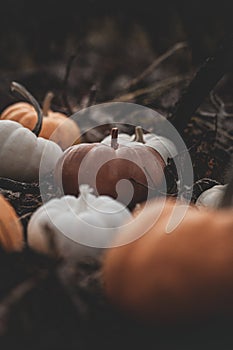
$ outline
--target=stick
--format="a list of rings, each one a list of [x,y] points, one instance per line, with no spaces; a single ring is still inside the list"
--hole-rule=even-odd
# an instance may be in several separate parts
[[[136,85],[141,81],[147,76],[154,71],[156,67],[157,67],[164,61],[172,55],[177,51],[188,47],[187,43],[185,42],[181,42],[177,43],[171,48],[163,54],[154,60],[140,75],[132,80],[126,84],[125,89],[129,89]]]
[[[215,54],[211,57],[207,58],[203,64],[199,69],[185,92],[178,101],[175,111],[169,119],[174,126],[181,135],[183,135],[185,127],[186,127],[197,108],[199,107],[204,99],[223,76],[223,75],[233,68],[233,34],[230,37],[224,40],[222,44],[217,50]]]

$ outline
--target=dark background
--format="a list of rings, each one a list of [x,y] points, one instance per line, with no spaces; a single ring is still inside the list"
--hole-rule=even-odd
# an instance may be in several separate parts
[[[233,6],[232,1],[204,1],[162,0],[156,1],[146,0],[142,1],[122,0],[115,1],[99,0],[36,1],[22,0],[9,0],[1,5],[0,36],[0,111],[14,100],[9,92],[10,81],[16,80],[24,84],[37,98],[41,102],[46,92],[52,88],[56,95],[54,103],[57,108],[62,108],[64,104],[60,97],[68,62],[72,54],[77,56],[73,64],[67,93],[74,103],[79,103],[95,83],[98,87],[97,102],[101,102],[115,97],[120,91],[124,81],[128,81],[139,74],[158,56],[180,41],[186,41],[190,49],[190,55],[182,51],[179,62],[173,61],[174,65],[179,65],[179,70],[183,73],[192,72],[202,63],[205,58],[214,53],[221,41],[232,32]],[[155,73],[155,78],[160,78]]]
[[[122,0],[114,1],[98,0],[88,0],[49,1],[9,0],[1,5],[0,38],[0,69],[24,69],[38,65],[64,60],[82,44],[86,41],[89,33],[93,31],[101,34],[106,25],[106,21],[113,21],[123,45],[127,43],[127,37],[135,26],[139,26],[145,32],[152,47],[156,53],[161,53],[175,42],[181,40],[188,40],[193,50],[193,59],[195,63],[201,62],[204,57],[214,51],[219,42],[232,31],[232,1],[192,1],[172,0],[154,1],[146,0],[142,1]],[[118,56],[119,47],[115,45],[114,52]]]
[[[97,0],[76,1],[72,0],[64,1],[25,1],[9,0],[1,7],[0,33],[1,45],[1,55],[0,60],[1,68],[23,68],[29,64],[41,64],[66,58],[70,47],[76,48],[81,42],[85,41],[87,35],[92,30],[101,32],[106,20],[112,20],[116,22],[117,31],[121,33],[123,41],[127,36],[128,31],[136,24],[142,27],[148,35],[152,46],[156,52],[161,52],[180,39],[187,39],[192,47],[195,61],[197,62],[214,50],[219,41],[232,30],[232,1],[192,1],[172,0],[154,1],[146,0],[142,1],[122,0],[115,1]],[[117,55],[117,45],[115,49]]]

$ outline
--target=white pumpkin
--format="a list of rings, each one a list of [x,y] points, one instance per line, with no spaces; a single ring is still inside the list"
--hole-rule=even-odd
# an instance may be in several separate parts
[[[178,152],[173,142],[167,138],[163,136],[158,135],[151,133],[143,134],[143,129],[139,126],[138,125],[135,129],[135,134],[131,135],[124,133],[119,133],[118,136],[118,143],[121,144],[127,145],[127,143],[136,142],[142,143],[146,145],[148,147],[150,147],[156,150],[164,160],[165,164],[167,164],[169,158],[174,158],[178,153]],[[110,146],[111,144],[111,135],[109,135],[100,142]]]
[[[30,182],[39,179],[39,172],[40,170],[42,175],[53,170],[57,161],[63,153],[60,147],[54,142],[38,137],[29,130],[17,122],[5,120],[0,120],[0,177],[6,177],[18,181]],[[40,163],[43,156],[43,168],[40,169]]]
[[[69,195],[51,200],[35,211],[29,221],[27,234],[28,244],[30,247],[46,254],[53,254],[67,258],[72,257],[78,260],[85,255],[96,256],[105,248],[111,246],[111,242],[115,239],[118,229],[122,227],[124,221],[128,220],[131,216],[129,210],[122,204],[107,196],[96,196],[91,194],[92,190],[88,185],[80,185],[80,195],[78,198]]]
[[[226,189],[226,186],[228,185],[216,185],[211,188],[202,192],[200,196],[197,198],[196,203],[197,206],[202,207],[218,208],[220,204]]]

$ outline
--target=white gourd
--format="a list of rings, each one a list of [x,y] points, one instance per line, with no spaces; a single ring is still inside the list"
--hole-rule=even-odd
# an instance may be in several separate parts
[[[52,199],[34,212],[28,224],[28,243],[31,248],[47,254],[56,254],[63,257],[68,258],[72,257],[78,260],[86,255],[93,256],[99,255],[103,248],[107,248],[115,238],[119,227],[127,220],[131,217],[129,210],[122,204],[107,196],[96,196],[91,194],[92,190],[88,185],[80,185],[80,196],[77,198],[73,196],[67,195],[60,198]],[[51,238],[54,244],[51,247]]]
[[[200,196],[197,198],[196,203],[197,206],[202,207],[218,208],[222,199],[227,185],[216,185],[211,188],[202,192]]]
[[[5,120],[0,120],[0,177],[6,177],[18,181],[31,182],[39,179],[39,171],[41,171],[41,175],[48,173],[54,169],[57,161],[61,156],[63,152],[57,144],[51,141],[36,136],[28,129],[19,124],[18,122]],[[43,156],[43,166],[40,170],[40,164]]]

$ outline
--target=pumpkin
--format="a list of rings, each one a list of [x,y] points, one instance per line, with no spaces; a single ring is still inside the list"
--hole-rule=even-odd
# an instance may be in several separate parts
[[[169,199],[165,203],[160,200],[152,200],[149,205],[120,232],[115,243],[118,247],[107,250],[103,258],[103,266],[102,273],[104,290],[109,301],[125,313],[136,319],[155,324],[170,325],[196,322],[216,316],[233,314],[233,303],[232,299],[233,287],[233,220],[232,209],[206,210],[197,210],[195,206],[187,207],[185,215],[183,204],[178,205]],[[173,226],[173,230],[168,230],[168,226],[176,221],[180,209],[184,219],[178,224]],[[123,244],[127,237],[131,237],[131,243]],[[141,237],[134,241],[140,233]]]
[[[7,251],[19,251],[23,249],[24,244],[24,240],[23,229],[14,209],[2,195],[0,195],[0,243],[1,247]]]
[[[220,205],[226,189],[227,185],[216,185],[204,191],[203,191],[197,199],[196,201],[196,205],[200,207],[207,207],[218,208]]]
[[[42,128],[37,136],[45,138],[55,142],[63,149],[65,149],[73,144],[74,142],[79,143],[80,141],[80,130],[76,122],[65,115],[65,114],[53,111],[52,111],[50,107],[52,98],[54,97],[53,93],[49,92],[46,96],[44,100],[42,112],[43,116]],[[21,123],[25,127],[33,131],[35,127],[37,120],[37,114],[35,110],[34,106],[26,102],[18,102],[9,106],[3,111],[1,115],[1,119],[6,120],[10,120],[15,121]]]
[[[39,179],[39,174],[44,175],[50,172],[54,169],[56,163],[63,153],[60,147],[54,142],[38,137],[29,130],[17,122],[8,120],[0,120],[0,177],[6,177],[14,180],[27,182],[36,181]],[[40,128],[42,119],[41,118],[40,110],[36,102],[30,94],[29,96],[25,89],[24,91],[25,97],[32,101],[37,109],[38,117],[36,128],[38,131]],[[40,164],[43,157],[43,166],[40,170]],[[15,83],[14,88],[18,91],[18,84]],[[22,87],[20,87],[20,91],[22,92]]]
[[[122,204],[107,196],[101,196],[97,197],[91,193],[92,191],[88,185],[80,185],[80,196],[77,198],[73,196],[64,196],[60,198],[56,198],[49,201],[34,212],[29,221],[27,233],[28,245],[32,248],[46,254],[54,254],[65,257],[74,257],[78,259],[86,255],[94,256],[100,253],[102,249],[108,247],[111,242],[114,238],[117,231],[124,221],[130,218],[131,214]]]
[[[95,194],[108,195],[118,200],[131,208],[150,197],[157,195],[164,185],[164,170],[166,163],[168,151],[164,152],[157,151],[157,147],[150,144],[135,141],[125,142],[118,142],[118,128],[113,128],[111,132],[111,141],[110,145],[103,143],[93,143],[91,144],[85,143],[73,146],[66,150],[63,155],[57,163],[54,175],[56,184],[65,192],[63,193],[77,196],[79,193],[79,185],[87,183],[94,189]]]

